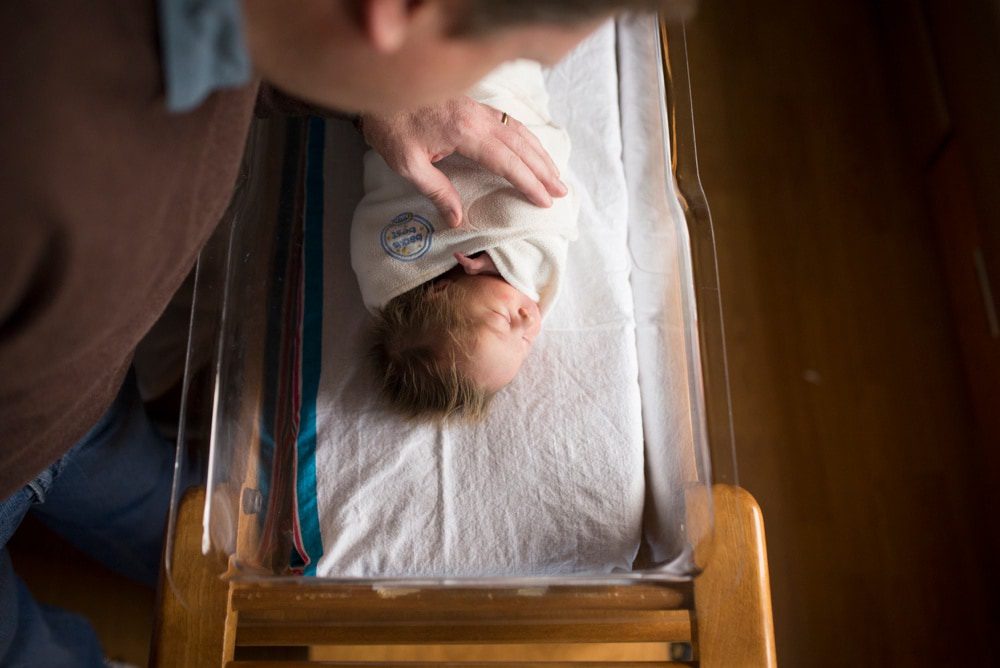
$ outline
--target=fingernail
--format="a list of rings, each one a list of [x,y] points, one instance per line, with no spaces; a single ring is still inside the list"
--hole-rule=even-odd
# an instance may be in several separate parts
[[[461,213],[453,210],[449,215],[449,223],[451,227],[456,227],[460,226],[461,222]]]
[[[567,194],[569,191],[568,187],[560,178],[557,183],[561,190],[559,194],[563,195]]]

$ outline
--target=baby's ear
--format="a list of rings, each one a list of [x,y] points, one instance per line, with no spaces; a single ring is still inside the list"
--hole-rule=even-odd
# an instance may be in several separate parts
[[[475,257],[469,257],[457,252],[454,255],[455,259],[468,275],[474,275],[490,273],[498,273],[496,267],[491,258],[487,253],[482,253]]]

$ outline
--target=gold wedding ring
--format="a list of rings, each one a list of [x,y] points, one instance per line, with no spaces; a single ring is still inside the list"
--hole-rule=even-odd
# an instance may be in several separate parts
[[[502,115],[501,120],[500,122],[505,125],[509,124],[508,123],[509,116],[507,112],[503,112]]]

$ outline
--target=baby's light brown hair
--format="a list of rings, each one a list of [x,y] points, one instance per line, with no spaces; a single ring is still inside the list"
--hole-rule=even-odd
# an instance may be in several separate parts
[[[374,341],[370,353],[380,379],[380,390],[383,397],[391,406],[411,418],[423,417],[448,418],[460,416],[474,421],[483,417],[493,395],[474,383],[462,370],[475,334],[461,307],[461,291],[455,282],[436,292],[434,282],[428,282],[393,299],[377,313],[373,330]]]

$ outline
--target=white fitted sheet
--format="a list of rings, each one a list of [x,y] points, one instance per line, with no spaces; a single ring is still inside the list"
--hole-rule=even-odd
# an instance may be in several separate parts
[[[683,317],[674,291],[664,297],[664,281],[675,280],[678,271],[672,246],[658,254],[650,244],[674,244],[679,208],[654,190],[626,186],[627,174],[642,182],[664,145],[659,116],[618,104],[619,86],[647,87],[649,71],[619,77],[619,67],[640,58],[650,43],[621,46],[614,24],[606,25],[547,75],[553,116],[567,128],[573,141],[571,165],[581,196],[580,240],[571,246],[564,289],[545,322],[544,331],[516,381],[495,399],[490,415],[481,425],[413,425],[397,419],[378,405],[365,357],[367,316],[348,259],[349,223],[360,194],[362,144],[350,126],[332,121],[327,141],[325,184],[323,361],[317,404],[317,492],[323,551],[316,572],[322,576],[497,576],[631,570],[642,536],[646,495],[645,447],[668,448],[670,439],[690,438],[690,420],[683,360]],[[626,129],[626,148],[645,146],[651,130],[643,124],[655,124],[655,148],[623,158],[622,129]],[[631,207],[639,211],[639,237],[632,228]],[[677,525],[657,529],[668,544]],[[637,346],[635,312],[639,313],[640,332]],[[658,96],[658,91],[644,90],[633,94]],[[633,287],[654,296],[636,297]]]

